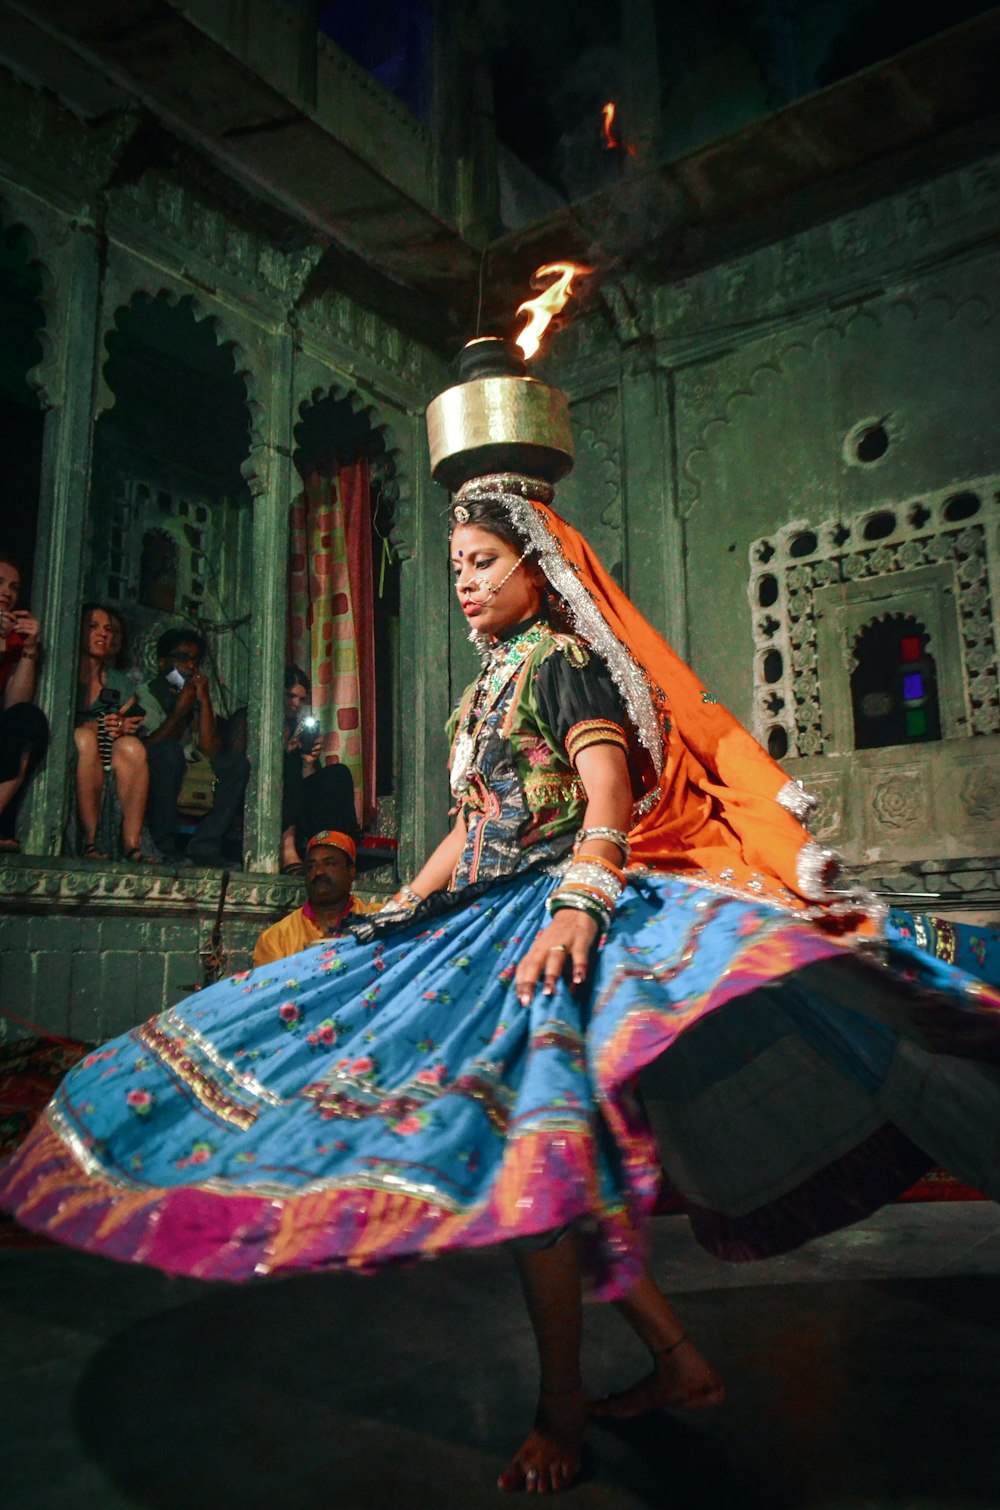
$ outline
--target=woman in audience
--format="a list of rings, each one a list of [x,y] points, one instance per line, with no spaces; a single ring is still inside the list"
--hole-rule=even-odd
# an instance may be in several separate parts
[[[283,741],[283,786],[281,868],[284,872],[303,872],[307,844],[313,835],[323,830],[343,831],[356,839],[359,835],[353,779],[349,768],[341,762],[322,765],[322,734],[310,708],[311,682],[306,672],[296,665],[285,667],[284,681],[285,695]]]
[[[149,782],[146,749],[137,734],[145,718],[126,675],[114,667],[115,635],[112,615],[104,606],[91,603],[83,607],[75,735],[77,804],[81,831],[80,852],[83,858],[97,860],[116,858],[148,863],[156,858],[142,836]]]

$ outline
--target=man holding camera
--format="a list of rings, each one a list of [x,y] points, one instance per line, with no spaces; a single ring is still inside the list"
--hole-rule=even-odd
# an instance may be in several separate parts
[[[187,859],[198,865],[224,866],[233,864],[222,853],[222,844],[241,808],[250,768],[245,752],[235,748],[224,749],[212,702],[208,679],[200,668],[206,652],[205,640],[196,630],[181,627],[166,631],[157,642],[158,675],[140,688],[139,700],[146,710],[145,728],[150,780],[147,819],[152,838],[167,860],[181,858],[178,846],[178,801],[188,767],[200,759],[210,763],[214,784],[212,808],[198,825],[186,848]]]

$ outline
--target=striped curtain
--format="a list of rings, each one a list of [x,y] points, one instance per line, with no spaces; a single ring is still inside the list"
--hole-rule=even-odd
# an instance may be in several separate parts
[[[320,721],[323,764],[340,761],[352,771],[359,822],[367,828],[375,816],[374,612],[372,578],[369,470],[366,459],[338,469],[335,478],[310,472],[291,510],[288,637],[287,660],[306,669],[312,681],[312,709]]]

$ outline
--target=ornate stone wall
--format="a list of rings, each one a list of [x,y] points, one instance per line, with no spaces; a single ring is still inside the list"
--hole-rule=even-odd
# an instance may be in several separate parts
[[[589,315],[556,338],[556,374],[570,390],[577,422],[578,466],[561,494],[568,513],[594,535],[607,562],[622,561],[630,592],[724,702],[765,741],[778,729],[789,772],[823,789],[822,828],[872,880],[937,865],[961,887],[997,888],[989,857],[1000,855],[1000,814],[991,802],[995,782],[979,768],[996,761],[1000,520],[1000,454],[995,421],[1000,389],[996,315],[1000,286],[995,248],[1000,221],[1000,158],[986,158],[700,274],[650,291],[630,276],[602,289]],[[930,617],[941,688],[944,739],[931,745],[852,754],[848,629],[884,611],[917,602]],[[619,497],[608,511],[608,482]]]
[[[445,534],[421,512],[426,468],[421,414],[442,373],[437,360],[384,319],[339,294],[315,292],[308,283],[324,251],[304,235],[288,250],[234,212],[239,196],[213,202],[210,174],[199,189],[164,165],[136,171],[126,156],[141,123],[128,112],[87,131],[52,100],[0,73],[0,104],[6,124],[0,151],[0,214],[5,224],[23,226],[42,274],[43,358],[29,377],[47,413],[33,606],[44,623],[46,660],[39,696],[54,729],[48,760],[31,790],[23,856],[0,865],[0,911],[5,919],[0,993],[7,1008],[45,1028],[93,1037],[125,1026],[175,1001],[198,978],[197,959],[212,913],[218,878],[88,868],[60,854],[70,791],[68,776],[76,670],[78,610],[84,586],[95,421],[114,403],[105,375],[106,343],[122,311],[142,296],[186,303],[233,352],[235,371],[245,386],[250,444],[243,472],[250,495],[249,537],[232,555],[247,561],[246,580],[232,585],[249,601],[248,662],[253,668],[249,739],[252,773],[244,820],[246,871],[231,890],[231,948],[241,965],[258,930],[299,898],[276,876],[280,802],[280,744],[288,508],[299,484],[292,464],[295,420],[312,395],[334,391],[367,410],[385,442],[378,464],[393,506],[396,542],[402,556],[403,664],[399,671],[398,794],[400,865],[409,872],[442,830],[448,805],[441,735],[423,729],[426,715],[443,728],[451,689],[438,668],[448,660],[447,600],[428,561],[446,558]]]

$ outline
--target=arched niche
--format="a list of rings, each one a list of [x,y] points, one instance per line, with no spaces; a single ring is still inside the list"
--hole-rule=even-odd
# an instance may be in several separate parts
[[[125,618],[136,674],[153,672],[155,640],[168,626],[195,625],[206,638],[218,712],[226,715],[247,702],[252,676],[247,628],[250,604],[251,490],[245,476],[252,443],[252,409],[235,342],[222,340],[213,316],[204,312],[194,299],[164,289],[154,295],[143,290],[118,307],[106,336],[102,376],[106,405],[95,423],[88,562],[85,577],[86,595],[118,610]]]
[[[364,575],[368,596],[371,669],[367,676],[372,704],[368,715],[374,726],[375,791],[370,791],[365,820],[374,827],[374,801],[392,798],[396,779],[396,717],[401,559],[397,520],[400,495],[398,464],[399,454],[390,428],[354,389],[335,386],[317,388],[298,406],[293,459],[304,489],[293,503],[289,536],[289,655],[305,643],[319,597],[317,561],[309,555],[308,511],[336,481],[358,468],[365,472],[368,503],[366,538],[357,545],[365,560]],[[331,731],[328,757],[345,759],[371,737],[349,712],[337,709],[333,721],[344,721],[344,731]],[[323,568],[337,573],[340,563],[327,562]],[[330,601],[340,604],[344,595],[334,593]]]
[[[935,656],[931,655],[928,630],[915,616],[898,613],[873,617],[858,633],[853,643],[850,685],[855,750],[930,742],[941,739],[941,721]]]
[[[0,497],[3,501],[3,521],[0,532],[3,547],[15,556],[22,571],[22,606],[30,603],[31,579],[35,553],[45,409],[35,377],[46,355],[45,273],[39,261],[31,234],[26,228],[11,221],[7,207],[0,203]]]

